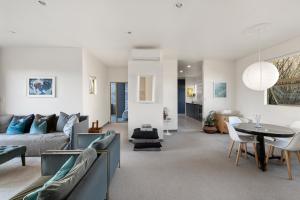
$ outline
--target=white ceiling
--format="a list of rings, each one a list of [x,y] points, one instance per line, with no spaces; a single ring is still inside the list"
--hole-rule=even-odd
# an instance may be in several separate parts
[[[176,0],[45,0],[48,6],[42,6],[35,0],[0,0],[0,46],[51,46],[86,47],[103,61],[107,66],[118,67],[127,66],[127,62],[129,50],[134,47],[156,47],[176,50],[179,59],[185,62],[196,62],[204,58],[213,59],[226,59],[233,60],[254,52],[257,44],[256,37],[250,37],[242,33],[247,27],[262,22],[268,22],[272,23],[270,30],[263,35],[262,47],[265,48],[300,35],[300,0],[180,0],[185,4],[180,10],[175,7]],[[132,31],[131,36],[126,33]],[[15,34],[10,32],[15,30]]]

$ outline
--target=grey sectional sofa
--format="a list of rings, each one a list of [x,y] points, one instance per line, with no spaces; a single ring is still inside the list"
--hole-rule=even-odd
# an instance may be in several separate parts
[[[96,159],[91,166],[80,180],[67,196],[64,200],[81,200],[86,199],[91,200],[95,199],[99,200],[103,200],[107,199],[108,184],[107,179],[107,166],[108,168],[107,159],[107,153],[99,153]],[[36,190],[44,185],[51,177],[55,175],[62,165],[72,156],[78,157],[81,151],[62,151],[54,152],[55,151],[42,154],[42,167],[41,172],[42,176],[32,184],[16,195],[9,200],[21,200],[29,193]],[[48,199],[54,199],[53,197]]]
[[[73,150],[49,151],[42,154],[41,159],[41,172],[42,176],[34,183],[30,186],[26,188],[21,192],[10,199],[13,200],[21,200],[27,194],[35,190],[40,187],[55,174],[66,161],[72,156],[77,156],[85,150],[89,148],[94,148],[98,154],[97,158],[80,181],[72,190],[65,199],[68,200],[100,200],[109,199],[109,185],[114,174],[116,170],[120,163],[120,134],[115,134],[115,137],[111,140],[107,142],[105,141],[104,149],[92,147],[89,147],[92,141],[99,137],[99,134],[78,134],[78,144],[76,144],[76,148],[81,148],[83,149]]]
[[[43,153],[48,150],[60,150],[66,148],[68,145],[70,149],[72,149],[76,140],[76,133],[88,132],[88,116],[80,116],[79,123],[75,124],[72,131],[71,138],[62,132],[56,132],[44,134],[27,134],[29,133],[14,135],[7,135],[2,129],[2,134],[0,131],[0,146],[11,145],[22,145],[27,147],[26,156],[39,156]]]

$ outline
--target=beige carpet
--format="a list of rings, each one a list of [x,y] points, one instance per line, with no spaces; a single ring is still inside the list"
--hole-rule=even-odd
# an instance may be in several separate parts
[[[163,144],[163,151],[159,152],[136,152],[132,151],[132,144],[129,144],[124,138],[122,147],[121,162],[121,168],[117,170],[112,182],[110,189],[111,195],[111,200],[182,200],[186,199],[193,200],[276,200],[290,199],[289,200],[299,199],[300,195],[300,166],[295,155],[293,159],[293,173],[296,179],[292,181],[287,180],[287,172],[286,167],[281,165],[276,161],[271,161],[268,172],[262,172],[256,168],[255,162],[252,158],[240,160],[240,167],[235,167],[234,162],[235,152],[231,159],[227,159],[226,154],[228,139],[228,135],[209,135],[204,133],[196,132],[192,133],[189,131],[175,134],[167,138]],[[122,124],[123,128],[118,127],[121,133],[127,134],[127,129],[126,124]]]
[[[21,160],[20,158],[16,158],[9,161],[1,165],[0,166],[0,199],[3,200],[9,199],[11,197],[15,194],[22,190],[25,186],[29,185],[37,179],[40,175],[40,158],[28,158],[27,156],[26,161],[26,166],[23,167],[21,164]]]
[[[116,125],[110,125],[105,129],[114,129],[120,132],[122,139],[121,168],[117,170],[110,187],[111,196],[111,200],[181,200],[185,199],[196,200],[262,200],[281,200],[285,199],[294,200],[299,199],[300,193],[300,166],[295,156],[293,158],[293,173],[296,179],[292,181],[287,180],[287,168],[276,161],[272,161],[267,172],[262,172],[256,168],[255,162],[252,158],[240,160],[240,167],[235,167],[234,162],[235,152],[230,160],[226,158],[226,154],[228,139],[228,135],[209,135],[198,132],[185,132],[177,133],[166,138],[161,152],[136,152],[132,151],[132,144],[127,142],[127,124],[120,124]],[[36,158],[27,158],[27,167],[21,167],[19,158],[0,166],[0,200],[5,199],[17,192],[24,186],[33,181],[40,175],[40,159]]]

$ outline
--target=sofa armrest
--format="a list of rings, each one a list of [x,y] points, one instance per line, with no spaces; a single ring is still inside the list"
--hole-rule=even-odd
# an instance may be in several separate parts
[[[76,135],[77,139],[75,145],[74,144],[75,149],[84,149],[84,148],[88,147],[89,144],[93,141],[99,137],[100,137],[100,134],[96,133],[77,133]]]
[[[120,167],[120,142],[120,134],[117,133],[115,137],[109,146],[108,146],[107,150],[109,154],[109,184],[117,168]]]
[[[61,167],[71,156],[73,156],[77,157],[81,152],[82,151],[74,151],[58,150],[54,150],[52,151],[48,151],[42,154],[41,157],[41,175],[44,176],[53,176]]]
[[[77,134],[80,133],[87,133],[88,131],[89,123],[88,116],[87,119],[84,120],[78,123],[74,124],[71,139],[71,149],[74,149],[77,143]]]

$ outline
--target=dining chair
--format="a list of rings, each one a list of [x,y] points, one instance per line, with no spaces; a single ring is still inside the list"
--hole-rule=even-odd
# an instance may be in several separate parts
[[[292,129],[297,133],[300,132],[300,121],[295,121],[293,122],[289,125],[287,126]],[[266,143],[270,144],[269,145],[273,145],[272,144],[275,140],[277,141],[290,142],[291,138],[281,138],[275,137],[277,138],[273,138],[275,139],[271,141],[270,140],[266,140]],[[281,161],[283,164],[284,156],[284,152],[285,151],[281,150]],[[268,152],[272,155],[274,155],[274,153],[275,147],[274,149],[273,147],[271,152]],[[270,146],[269,146],[269,150],[270,150]]]
[[[297,157],[300,163],[300,133],[296,133],[290,140],[275,140],[271,145],[270,143],[268,154],[267,152],[266,162],[268,165],[269,158],[274,150],[274,148],[277,148],[283,151],[284,153],[284,158],[285,156],[287,166],[289,179],[291,180],[293,179],[291,169],[291,154],[292,152],[296,153]],[[283,154],[282,155],[283,157]]]
[[[239,135],[232,125],[228,122],[226,122],[227,127],[229,132],[229,135],[232,141],[231,142],[229,146],[228,153],[228,158],[230,158],[231,154],[233,148],[235,143],[238,143],[238,152],[236,158],[236,165],[238,165],[240,157],[242,152],[242,148],[247,149],[246,146],[249,143],[253,144],[254,153],[257,167],[258,165],[258,155],[256,150],[256,146],[257,140],[256,142],[255,137],[249,137],[241,135]],[[245,156],[247,153],[247,151],[245,151]]]
[[[229,124],[233,126],[234,128],[234,126],[239,124],[240,123],[250,123],[251,121],[250,119],[234,116],[229,116],[228,119]],[[240,135],[253,137],[253,136],[248,134],[239,132],[238,131],[236,132]]]
[[[269,141],[269,149],[266,158],[266,162],[268,165],[269,159],[269,157],[273,155],[275,147],[276,148],[281,150],[281,160],[283,163],[284,157],[285,157],[288,170],[288,175],[290,180],[292,180],[291,164],[290,155],[291,157],[291,152],[295,152],[300,163],[300,121],[295,121],[288,126],[296,132],[296,134],[291,138],[275,138],[275,141],[274,141],[270,143]]]
[[[231,124],[234,128],[234,126],[239,124],[240,123],[250,123],[251,121],[251,120],[246,118],[234,116],[229,116],[228,119],[229,124]],[[254,138],[255,136],[245,133],[244,133],[237,131],[236,131],[238,135],[240,135],[246,137],[251,137],[251,139],[256,139]],[[247,157],[247,143],[244,147],[245,154]]]

